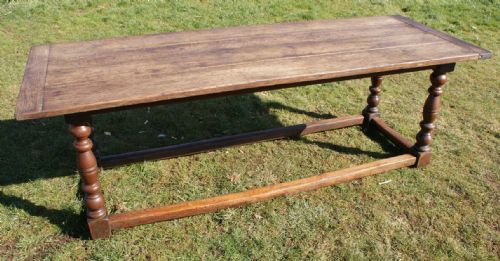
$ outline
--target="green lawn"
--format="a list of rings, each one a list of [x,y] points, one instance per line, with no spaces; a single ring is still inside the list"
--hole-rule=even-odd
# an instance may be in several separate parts
[[[500,51],[500,4],[499,0],[439,1],[410,0],[406,1],[363,0],[325,1],[290,0],[230,1],[12,1],[0,0],[0,260],[47,259],[63,260],[76,259],[108,260],[129,259],[233,260],[344,259],[404,259],[498,260],[500,255],[500,187],[499,58],[495,54]],[[30,45],[162,32],[315,19],[400,14],[491,50],[494,54],[493,59],[459,64],[446,86],[433,146],[435,156],[431,165],[423,169],[403,169],[345,184],[236,209],[116,231],[111,239],[89,241],[83,220],[71,138],[61,117],[34,121],[16,122],[13,118],[16,99]],[[258,186],[291,180],[371,161],[399,153],[395,147],[379,138],[376,143],[365,136],[360,129],[351,128],[311,135],[299,140],[282,140],[235,147],[178,159],[149,162],[103,171],[101,180],[109,211],[113,213],[239,191]],[[369,80],[360,80],[236,96],[100,115],[95,118],[96,136],[103,154],[183,142],[265,128],[300,123],[314,119],[360,113],[365,104]],[[427,94],[429,71],[387,77],[383,86],[381,108],[384,118],[405,136],[413,138],[418,129],[421,108]],[[159,139],[157,134],[166,134],[166,138]]]

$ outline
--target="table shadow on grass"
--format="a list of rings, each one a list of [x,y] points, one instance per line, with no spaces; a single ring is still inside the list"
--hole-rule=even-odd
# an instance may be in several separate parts
[[[301,141],[306,144],[313,144],[319,147],[331,150],[343,154],[358,155],[363,154],[371,157],[377,159],[382,159],[387,158],[393,156],[399,155],[405,152],[404,150],[392,143],[384,136],[378,131],[371,128],[367,130],[363,130],[364,134],[373,141],[378,144],[382,148],[383,152],[368,151],[357,148],[345,146],[340,145],[328,142],[320,141],[315,141],[310,139],[306,137],[301,137]]]
[[[311,112],[276,102],[263,102],[254,93],[199,101],[179,103],[149,108],[142,108],[97,115],[93,116],[94,136],[100,149],[106,154],[172,145],[209,138],[284,126],[271,110],[282,110],[286,113],[300,114],[319,119],[334,118],[333,114]],[[71,145],[73,140],[62,117],[41,120],[18,122],[14,120],[0,121],[0,188],[10,185],[26,183],[39,179],[48,179],[76,175],[74,150]],[[0,191],[0,204],[21,209],[31,215],[45,218],[51,223],[61,228],[62,233],[78,238],[88,238],[84,214],[65,209],[52,209],[35,204],[27,200]],[[315,141],[304,137],[299,140],[305,143],[312,144],[346,154],[366,154],[375,158],[384,158],[390,154],[368,151]],[[383,151],[396,151],[395,146],[370,131],[369,135],[382,145]],[[77,192],[77,197],[81,199],[82,195]]]

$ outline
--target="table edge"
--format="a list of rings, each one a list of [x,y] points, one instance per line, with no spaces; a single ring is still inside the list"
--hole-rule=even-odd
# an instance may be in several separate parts
[[[198,94],[186,95],[186,97],[167,97],[160,95],[153,97],[149,97],[128,101],[130,104],[120,104],[110,103],[106,106],[98,105],[91,109],[85,108],[82,106],[71,109],[47,111],[43,111],[43,92],[45,85],[45,81],[33,81],[33,79],[28,77],[29,66],[40,59],[45,59],[45,65],[37,70],[43,70],[43,79],[46,76],[48,63],[50,58],[50,44],[32,46],[24,73],[23,79],[16,104],[15,120],[19,121],[60,116],[77,113],[94,113],[115,108],[131,106],[138,106],[161,102],[167,102],[171,100],[176,100],[184,98],[197,98],[208,94]],[[365,75],[369,73],[382,73],[397,69],[415,69],[434,66],[462,61],[484,59],[490,58],[492,54],[490,51],[457,38],[414,21],[407,17],[399,15],[392,15],[390,16],[373,16],[376,17],[391,17],[420,30],[426,33],[432,34],[451,43],[467,49],[475,53],[455,58],[448,58],[439,60],[423,62],[418,61],[395,68],[388,67],[372,68],[371,72],[352,73],[348,75],[335,75],[335,73],[326,73],[322,75],[308,77],[318,77],[312,80],[325,80],[334,81],[338,78],[349,76]],[[20,101],[29,91],[36,91],[36,96],[41,107],[39,109],[28,111],[21,110]],[[263,91],[267,88],[272,89],[272,86],[282,84],[291,84],[295,83],[298,87],[301,82],[308,82],[311,80],[295,80],[291,79],[281,79],[282,83],[276,84],[265,84],[259,85],[259,82],[255,82],[253,87],[247,87],[251,90],[258,89],[254,92]],[[34,56],[33,53],[40,49],[47,49],[46,56]],[[230,94],[236,90],[223,90],[213,94],[224,93]],[[354,17],[345,19],[360,18],[367,18],[365,17]],[[323,19],[326,20],[336,20],[334,19]],[[308,22],[306,21],[297,21],[300,22]],[[202,29],[205,30],[213,30],[211,29]],[[298,76],[296,78],[302,78]],[[143,100],[150,99],[146,101]]]
[[[492,52],[488,50],[460,39],[448,34],[435,29],[429,27],[415,21],[407,17],[400,15],[393,15],[392,17],[411,26],[421,30],[427,33],[432,34],[442,39],[457,45],[478,53],[480,59],[487,59],[492,57]]]
[[[44,45],[35,45],[31,47],[25,67],[23,77],[18,95],[16,101],[15,116],[17,120],[22,119],[23,115],[30,114],[34,112],[43,112],[43,91],[45,87],[45,79],[46,79],[48,63],[50,55],[50,47],[49,43]],[[26,102],[20,102],[21,100],[25,100],[27,96],[35,96],[35,106],[34,110],[28,110],[22,105],[26,105]],[[33,74],[39,77],[29,77]]]
[[[219,92],[201,93],[190,95],[180,95],[177,97],[168,97],[156,96],[147,101],[140,101],[148,98],[138,99],[127,104],[120,104],[123,102],[107,103],[104,105],[93,105],[94,109],[86,109],[81,106],[63,110],[55,110],[48,112],[41,111],[16,115],[16,120],[20,121],[25,120],[54,117],[82,113],[99,114],[97,113],[136,107],[142,107],[150,105],[172,103],[185,100],[194,99],[201,99],[207,97],[213,97],[245,93],[252,93],[290,87],[304,86],[319,83],[335,82],[347,79],[356,79],[369,77],[373,75],[388,75],[396,73],[412,72],[432,69],[441,65],[452,64],[459,61],[476,60],[478,57],[477,53],[464,56],[424,62],[424,63],[415,62],[396,66],[386,66],[378,68],[359,69],[355,72],[339,73],[326,73],[320,76],[311,76],[308,78],[299,76],[288,79],[282,79],[281,82],[274,82],[271,84],[264,82],[254,82],[252,87],[244,87],[229,89],[227,88],[236,87],[239,85],[232,85],[220,90]]]

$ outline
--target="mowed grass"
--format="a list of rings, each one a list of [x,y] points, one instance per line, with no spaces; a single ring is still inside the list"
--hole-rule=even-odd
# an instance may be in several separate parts
[[[81,199],[70,136],[62,117],[17,123],[13,118],[16,99],[30,46],[39,44],[218,27],[330,18],[400,14],[498,53],[500,45],[500,5],[498,1],[321,1],[293,0],[241,1],[4,1],[0,7],[0,259],[109,260],[137,259],[142,260],[200,260],[379,259],[404,259],[498,260],[500,235],[499,182],[499,56],[487,60],[459,64],[446,87],[432,147],[435,153],[432,164],[423,169],[403,169],[349,183],[236,209],[115,231],[110,239],[89,241],[81,211]],[[258,143],[175,159],[142,163],[103,171],[101,178],[109,212],[115,213],[212,196],[295,179],[371,161],[400,153],[394,146],[376,135],[369,139],[358,127],[310,135],[304,138]],[[359,80],[266,92],[113,113],[95,117],[95,135],[104,154],[196,140],[204,138],[292,124],[329,117],[360,113],[365,104],[369,80]],[[418,130],[421,109],[427,93],[429,71],[387,77],[383,85],[381,108],[384,118],[396,129],[412,139]]]

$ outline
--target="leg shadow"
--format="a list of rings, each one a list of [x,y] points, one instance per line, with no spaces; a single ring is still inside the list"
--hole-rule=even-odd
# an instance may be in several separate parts
[[[374,127],[369,127],[368,129],[364,130],[365,135],[373,141],[377,143],[381,146],[382,150],[389,153],[386,157],[391,156],[399,155],[404,153],[408,153],[405,150],[394,143],[390,141],[390,140]]]
[[[300,141],[306,144],[313,144],[319,147],[335,151],[344,154],[357,155],[364,154],[377,159],[381,159],[401,154],[404,150],[391,142],[382,134],[373,128],[368,128],[367,130],[363,130],[364,134],[373,141],[380,145],[384,152],[366,151],[358,148],[348,147],[327,142],[319,141],[315,141],[310,139],[306,137],[301,137]]]
[[[293,113],[301,114],[306,115],[313,118],[319,119],[323,119],[336,118],[336,116],[329,113],[320,113],[307,111],[302,109],[293,107],[277,102],[269,102],[265,104],[270,108],[286,110]]]
[[[72,139],[61,117],[34,121],[27,121],[19,122],[12,120],[0,121],[0,186],[6,186],[14,184],[20,184],[32,181],[38,179],[47,179],[72,175],[76,174],[74,167],[74,152],[71,147]]]
[[[358,148],[348,147],[331,143],[319,141],[314,141],[309,139],[305,137],[301,137],[300,141],[306,144],[312,144],[322,148],[328,149],[343,154],[355,155],[359,155],[364,154],[374,158],[380,159],[389,157],[393,154],[389,153],[383,153],[370,151],[366,151]]]
[[[271,108],[282,109],[316,118],[335,118],[334,114],[310,112],[275,102],[263,103],[254,93],[204,100],[129,110],[97,115],[93,116],[95,144],[104,155],[177,144],[209,138],[283,126],[277,117],[270,113]],[[72,175],[76,175],[74,153],[71,144],[73,140],[62,118],[62,117],[33,121],[17,122],[13,120],[0,121],[0,187],[30,182],[37,179],[47,179]],[[89,238],[84,215],[65,209],[50,209],[17,197],[6,195],[0,191],[0,204],[22,209],[31,215],[47,218],[52,224],[59,226],[64,233],[74,237]],[[304,142],[335,150],[341,153],[356,154],[364,153],[374,157],[387,157],[384,153],[369,152],[322,142],[317,142],[302,138]],[[375,133],[369,132],[370,136],[381,144],[384,150],[393,151],[396,147]],[[77,197],[81,197],[78,191]]]
[[[42,217],[46,219],[51,223],[59,227],[63,233],[72,237],[84,239],[90,238],[86,229],[86,223],[85,216],[66,209],[50,209],[43,206],[37,205],[27,200],[13,196],[7,195],[0,191],[0,204],[1,204],[7,207],[12,207],[23,210],[32,216]]]
[[[269,113],[270,108],[255,95],[243,95],[167,105],[150,108],[143,108],[98,115],[94,115],[95,137],[103,152],[127,151],[175,144],[202,139],[273,127],[282,126],[276,117]],[[62,117],[19,122],[13,120],[0,121],[0,179],[0,187],[31,182],[36,180],[77,175],[75,167],[75,153],[71,145],[73,140]],[[67,209],[52,209],[35,204],[27,200],[6,194],[0,190],[0,204],[23,210],[31,215],[45,218],[51,223],[58,226],[64,233],[73,237],[88,238],[85,216]],[[78,191],[76,197],[82,197]]]
[[[211,138],[283,126],[277,117],[269,112],[278,103],[270,104],[262,102],[259,97],[253,94],[245,94],[197,101],[123,111],[93,116],[95,130],[94,135],[100,155],[106,155],[179,144]]]

